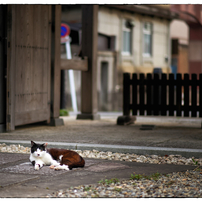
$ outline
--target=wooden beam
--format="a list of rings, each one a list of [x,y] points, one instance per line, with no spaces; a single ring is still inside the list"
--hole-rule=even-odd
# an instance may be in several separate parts
[[[77,115],[77,119],[100,119],[99,115],[97,113],[97,58],[97,51],[98,29],[98,5],[83,5],[82,8],[82,56],[84,56],[88,57],[88,71],[83,71],[82,73],[81,90],[81,114]]]
[[[6,122],[6,130],[9,131],[15,130],[15,16],[15,5],[8,5],[7,16],[7,110],[6,115],[7,113]]]
[[[85,59],[81,59],[79,56],[78,58],[70,59],[72,60],[66,59],[61,59],[61,70],[67,70],[71,69],[76,70],[87,71],[88,69],[88,58],[86,57],[83,58]]]
[[[60,122],[59,120],[60,104],[60,83],[61,69],[60,50],[60,44],[61,24],[61,5],[53,5],[52,8],[52,22],[51,45],[51,121],[50,125],[54,125],[54,126],[58,125],[62,125],[64,124],[62,120],[62,118]]]

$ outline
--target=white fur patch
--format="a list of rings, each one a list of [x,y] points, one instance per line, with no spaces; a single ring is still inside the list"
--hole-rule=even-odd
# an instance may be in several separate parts
[[[69,170],[69,167],[68,166],[63,164],[64,165],[59,165],[54,167],[55,170]]]
[[[63,155],[60,155],[59,158],[60,162],[62,159]]]

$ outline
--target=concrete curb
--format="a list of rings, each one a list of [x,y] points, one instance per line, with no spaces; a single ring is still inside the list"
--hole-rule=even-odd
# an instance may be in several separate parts
[[[195,157],[196,158],[201,158],[202,154],[202,149],[198,149],[180,148],[175,148],[157,147],[137,146],[121,145],[117,145],[99,144],[95,144],[75,143],[55,142],[47,142],[49,146],[61,148],[63,147],[67,147],[68,149],[81,150],[92,150],[94,149],[100,151],[104,151],[104,152],[108,151],[122,153],[134,153],[140,155],[161,155],[161,156],[174,154],[172,155],[180,155],[187,158]],[[0,143],[15,144],[21,144],[21,145],[30,147],[30,141],[16,140],[0,140]],[[43,141],[36,141],[36,142],[41,144],[45,142]]]

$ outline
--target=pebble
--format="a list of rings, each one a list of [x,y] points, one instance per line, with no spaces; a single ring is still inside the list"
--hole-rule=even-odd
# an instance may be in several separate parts
[[[48,198],[54,197],[89,198],[104,198],[108,197],[113,198],[126,198],[131,197],[140,198],[144,197],[145,198],[150,197],[154,198],[159,197],[187,197],[202,198],[202,169],[198,166],[202,166],[202,158],[197,159],[193,157],[191,158],[186,158],[179,155],[167,155],[163,156],[155,155],[144,155],[116,153],[93,150],[92,151],[88,150],[80,151],[82,150],[73,150],[79,153],[82,157],[124,161],[145,163],[162,164],[190,165],[194,165],[194,162],[197,162],[197,166],[195,170],[188,170],[185,172],[176,172],[165,175],[161,175],[158,179],[148,179],[142,178],[138,180],[136,179],[131,180],[131,179],[118,182],[110,184],[101,184],[99,183],[91,185],[81,185],[77,187],[72,187],[68,189],[64,190],[60,190],[52,194],[45,196]],[[23,153],[30,154],[30,148],[19,145],[7,145],[4,143],[0,145],[0,152],[19,153]]]
[[[131,197],[140,198],[145,197],[143,198],[153,197],[151,198],[162,197],[192,197],[197,198],[202,197],[202,189],[201,185],[202,181],[202,173],[200,168],[198,171],[194,170],[183,172],[176,172],[166,175],[162,175],[156,180],[143,179],[139,180],[126,180],[110,184],[111,185],[99,184],[100,183],[89,185],[82,185],[64,190],[55,192],[55,193],[47,195],[47,197],[58,197],[89,198],[93,197],[100,198],[126,198]],[[187,184],[186,179],[188,175],[192,180]]]
[[[202,166],[202,158],[198,159],[193,157],[191,158],[187,158],[183,157],[180,155],[167,155],[163,156],[155,155],[141,155],[133,154],[125,153],[127,154],[121,153],[114,153],[109,151],[105,152],[96,150],[95,149],[91,151],[89,150],[73,150],[75,151],[85,158],[93,158],[111,160],[115,160],[133,162],[147,163],[158,164],[166,164],[187,165],[194,165],[193,159],[194,159],[195,163],[196,161],[198,166]],[[29,147],[25,147],[21,145],[7,145],[4,143],[0,145],[0,152],[19,153],[25,153],[29,154],[30,153],[30,149]]]

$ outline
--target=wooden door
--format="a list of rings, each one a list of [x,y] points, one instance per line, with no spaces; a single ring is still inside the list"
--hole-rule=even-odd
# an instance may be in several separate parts
[[[11,118],[12,124],[15,126],[47,120],[50,118],[50,74],[51,66],[50,62],[51,52],[51,6],[47,5],[12,5],[12,29],[11,38],[12,48],[11,59],[12,60],[10,70],[16,73],[12,76],[15,81],[10,81],[11,85],[10,87],[15,89],[10,91],[14,94],[10,97],[13,107],[14,119]],[[11,76],[13,73],[9,72]]]
[[[6,5],[0,5],[0,132],[2,132],[5,130],[6,120],[6,7],[7,9]]]

